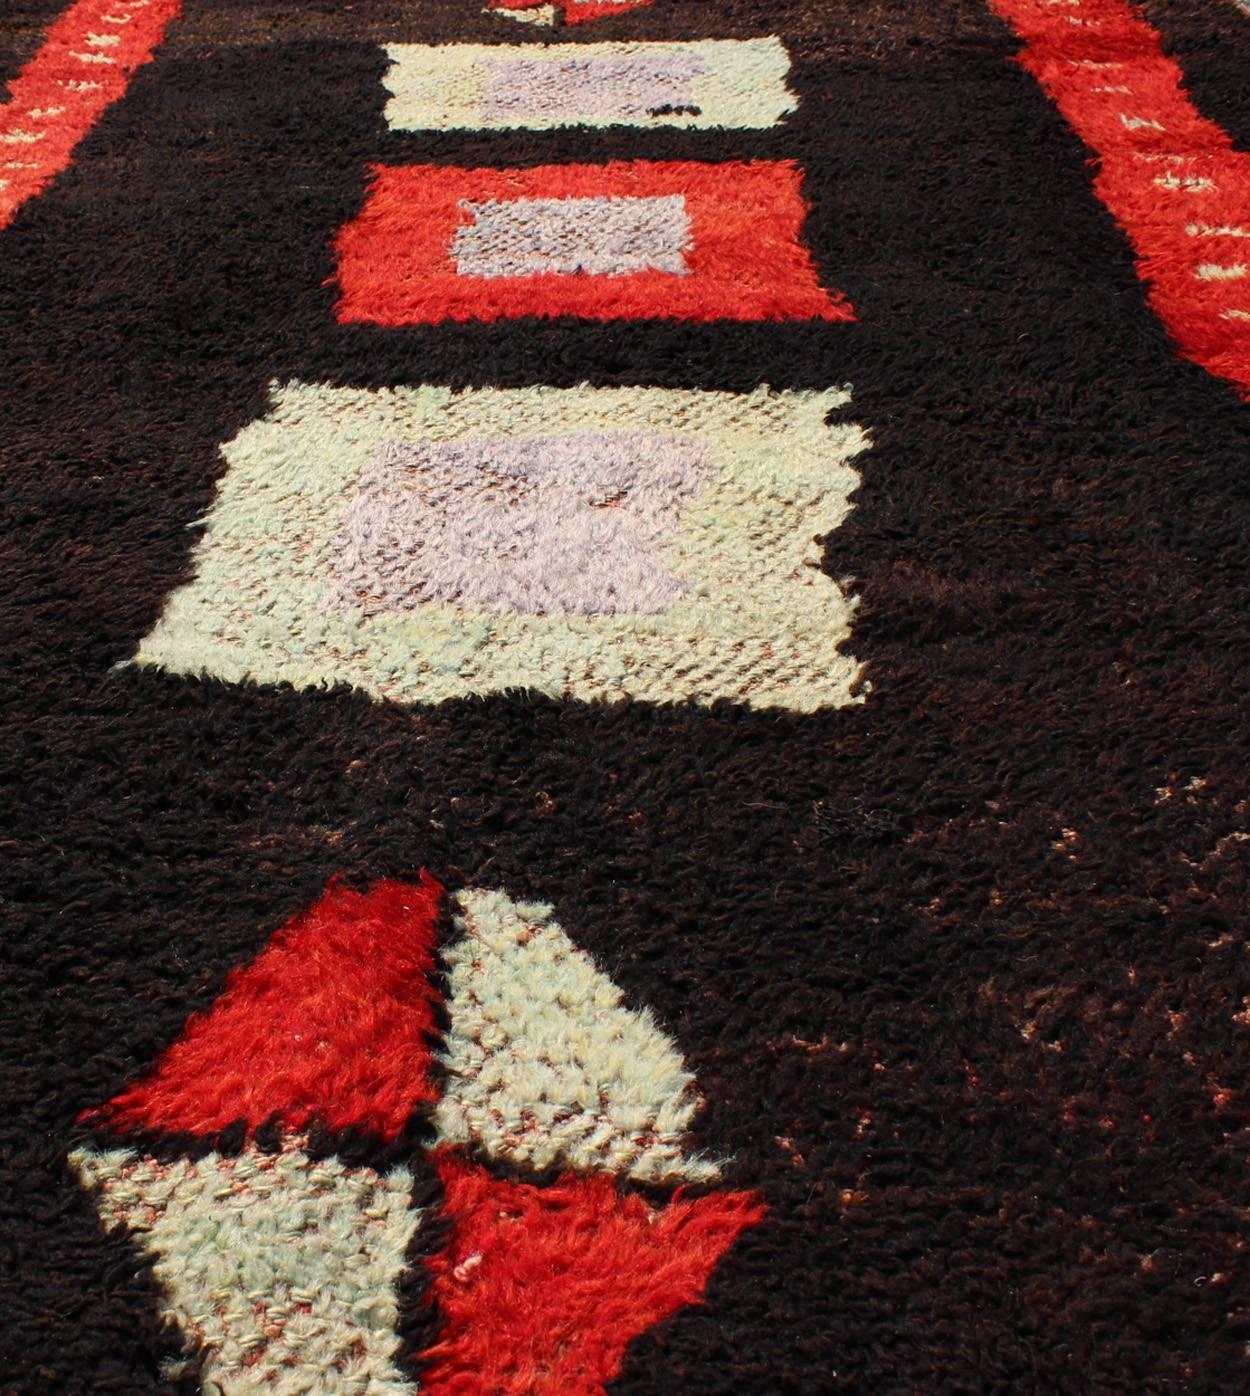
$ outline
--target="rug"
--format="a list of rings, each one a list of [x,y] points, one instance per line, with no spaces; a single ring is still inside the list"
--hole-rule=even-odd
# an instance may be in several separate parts
[[[9,0],[0,36],[0,360],[4,363],[2,896],[0,1391],[499,1396],[1234,1392],[1250,1388],[1250,1010],[1247,665],[1250,617],[1250,12],[1234,0],[430,0]]]

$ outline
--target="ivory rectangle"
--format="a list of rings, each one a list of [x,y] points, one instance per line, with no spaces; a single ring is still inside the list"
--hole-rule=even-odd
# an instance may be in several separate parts
[[[753,129],[777,125],[796,105],[786,83],[790,59],[781,41],[772,36],[761,39],[541,44],[388,45],[386,52],[392,63],[383,81],[391,94],[385,113],[391,129],[427,130],[634,126]]]
[[[392,702],[422,705],[524,689],[582,702],[715,703],[809,712],[860,701],[859,663],[846,649],[856,602],[822,568],[822,538],[843,522],[860,478],[850,462],[869,442],[852,421],[829,422],[849,404],[847,391],[726,393],[644,387],[475,389],[422,386],[372,390],[297,383],[275,388],[271,409],[223,447],[227,468],[193,557],[193,578],[175,592],[137,654],[138,663],[235,682],[288,683],[300,688],[349,684]]]

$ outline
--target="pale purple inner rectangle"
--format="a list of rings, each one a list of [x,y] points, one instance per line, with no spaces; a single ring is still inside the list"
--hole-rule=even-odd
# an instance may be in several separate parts
[[[693,55],[670,51],[653,54],[619,55],[572,59],[556,62],[524,58],[490,59],[483,63],[484,89],[481,112],[484,121],[499,123],[540,118],[615,117],[633,121],[664,108],[694,106],[693,79],[703,71],[703,64]]]
[[[683,195],[646,197],[599,196],[583,198],[494,200],[462,203],[472,220],[456,229],[450,249],[458,274],[486,278],[505,278],[545,274],[625,276],[653,270],[686,275],[685,253],[691,245],[691,229]]]
[[[656,614],[683,597],[689,584],[670,569],[666,552],[677,534],[682,509],[715,473],[706,448],[699,439],[673,433],[588,430],[561,436],[469,438],[443,442],[388,443],[363,470],[334,543],[330,583],[320,603],[321,611],[403,612],[431,602],[496,613],[581,615]]]

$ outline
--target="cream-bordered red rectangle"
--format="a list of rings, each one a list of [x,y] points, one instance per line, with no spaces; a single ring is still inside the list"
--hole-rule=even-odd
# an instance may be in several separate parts
[[[548,129],[566,126],[620,126],[759,129],[776,125],[797,106],[786,84],[790,58],[780,40],[773,36],[758,39],[556,44],[459,44],[436,46],[393,44],[385,49],[392,63],[383,81],[391,95],[386,107],[387,123],[395,130]]]

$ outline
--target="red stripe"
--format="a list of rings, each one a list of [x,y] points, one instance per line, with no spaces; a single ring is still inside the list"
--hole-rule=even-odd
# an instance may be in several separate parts
[[[1199,113],[1183,88],[1184,75],[1176,63],[1164,55],[1160,35],[1127,0],[990,0],[991,5],[1028,44],[1018,60],[1035,76],[1079,136],[1099,157],[1094,190],[1127,234],[1137,254],[1138,274],[1148,287],[1148,300],[1185,357],[1250,392],[1250,157],[1233,149],[1229,134]]]
[[[78,0],[50,27],[39,50],[10,85],[11,100],[0,109],[0,228],[6,227],[24,201],[40,193],[70,162],[74,148],[108,106],[124,94],[134,70],[150,59],[169,21],[179,13],[182,0]]]

